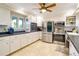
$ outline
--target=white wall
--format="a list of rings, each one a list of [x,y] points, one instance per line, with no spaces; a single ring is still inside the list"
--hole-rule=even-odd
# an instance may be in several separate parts
[[[7,29],[8,25],[9,27],[11,23],[10,14],[10,10],[7,9],[1,6],[0,7],[0,26],[1,24],[0,28],[0,32],[4,32],[8,30]],[[5,28],[6,30],[4,30]]]
[[[0,25],[3,25],[1,24],[6,25],[10,25],[10,20],[11,22],[10,17],[10,10],[7,9],[0,6]]]
[[[63,10],[58,11],[60,12],[62,13],[58,13],[56,11],[54,15],[53,11],[52,13],[47,13],[43,14],[44,20],[45,21],[66,21],[66,17],[68,16],[72,16],[75,10],[76,9],[70,9],[64,12],[61,12]]]
[[[51,14],[48,14],[43,16],[44,17],[44,21],[65,21],[65,19],[66,19],[64,14],[57,15],[55,16]]]
[[[44,20],[42,16],[37,16],[37,26],[42,26],[42,21]]]
[[[34,22],[37,23],[37,20],[35,15],[28,15],[28,18],[30,22]]]

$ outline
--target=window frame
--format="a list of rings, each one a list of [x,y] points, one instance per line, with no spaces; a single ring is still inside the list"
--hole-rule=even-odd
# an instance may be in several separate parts
[[[11,26],[15,29],[13,30],[16,30],[18,29],[18,17],[14,16],[12,16],[12,21],[13,23],[13,20],[16,20],[16,27]],[[11,24],[12,26],[12,22]],[[14,26],[15,26],[15,25],[14,24]]]
[[[19,18],[18,21],[18,28],[22,29],[23,27],[23,18]],[[19,26],[19,20],[22,20],[22,27]]]

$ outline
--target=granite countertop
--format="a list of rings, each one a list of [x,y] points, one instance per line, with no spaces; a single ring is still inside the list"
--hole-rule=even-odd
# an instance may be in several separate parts
[[[22,32],[16,32],[12,34],[7,33],[1,34],[0,33],[0,37],[3,37],[15,35],[25,34],[30,33],[34,33],[32,32],[26,32],[22,31],[24,32],[20,31]],[[39,31],[34,31],[37,32]]]
[[[69,37],[69,39],[72,43],[79,54],[79,34],[77,33],[67,33]]]

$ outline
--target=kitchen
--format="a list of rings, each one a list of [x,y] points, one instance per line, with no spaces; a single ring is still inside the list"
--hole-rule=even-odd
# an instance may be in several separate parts
[[[40,3],[42,4],[36,3],[10,3],[12,4],[8,3],[2,3],[4,4],[0,4],[0,56],[20,56],[24,55],[25,56],[29,55],[29,56],[33,55],[37,56],[41,55],[41,56],[45,55],[46,56],[50,55],[53,56],[79,56],[79,48],[78,50],[79,46],[78,47],[79,42],[78,40],[79,38],[79,22],[78,24],[79,20],[79,13],[78,9],[79,11],[78,3],[55,3],[57,4],[50,3],[51,4],[45,3]],[[43,7],[41,7],[41,9],[44,8],[45,4],[47,6],[51,5],[53,4],[53,8],[50,9],[54,11],[52,12],[51,10],[50,12],[46,11],[47,12],[40,10],[39,11],[39,7],[43,5]],[[48,10],[47,8],[46,10]]]

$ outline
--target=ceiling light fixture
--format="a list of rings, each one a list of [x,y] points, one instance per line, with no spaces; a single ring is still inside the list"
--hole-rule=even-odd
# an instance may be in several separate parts
[[[41,12],[44,13],[46,12],[46,9],[42,9]]]

